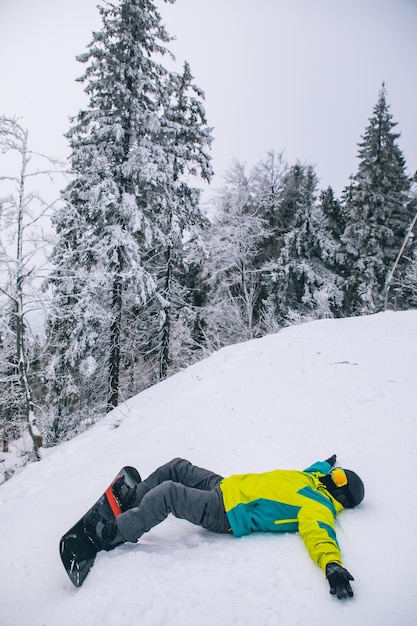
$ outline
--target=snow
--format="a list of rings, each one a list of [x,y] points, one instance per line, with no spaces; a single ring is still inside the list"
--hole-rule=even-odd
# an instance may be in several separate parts
[[[285,329],[277,334],[227,348],[124,403],[86,433],[45,453],[42,461],[29,466],[0,487],[1,566],[2,570],[0,624],[6,626],[96,626],[222,625],[345,626],[349,625],[414,626],[417,618],[416,557],[417,397],[415,391],[417,310],[350,319],[317,321]],[[358,472],[366,484],[366,498],[358,508],[340,513],[336,527],[346,567],[355,576],[353,599],[340,601],[331,596],[323,572],[312,562],[298,534],[260,534],[239,538],[213,534],[171,517],[134,544],[127,544],[109,553],[101,553],[81,589],[73,587],[61,564],[58,552],[59,537],[98,497],[122,465],[136,465],[143,477],[170,458],[181,456],[224,475],[282,468],[302,469],[337,452],[338,463]]]

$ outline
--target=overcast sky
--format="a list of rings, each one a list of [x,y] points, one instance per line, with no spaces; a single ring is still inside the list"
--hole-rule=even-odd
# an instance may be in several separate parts
[[[417,51],[417,0],[179,0],[171,6],[156,0],[169,33],[177,39],[169,46],[176,56],[180,70],[184,59],[189,62],[197,84],[205,91],[208,123],[214,127],[213,162],[216,173],[215,186],[221,185],[221,176],[234,158],[251,165],[264,158],[268,150],[282,151],[289,162],[298,160],[315,164],[321,187],[332,185],[339,194],[356,168],[357,147],[377,100],[382,81],[386,83],[388,100],[401,137],[399,141],[411,175],[417,170],[417,92],[416,73]],[[101,28],[96,0],[0,0],[0,114],[22,116],[22,124],[29,129],[31,148],[53,155],[65,156],[69,150],[63,135],[69,128],[69,117],[85,104],[82,86],[74,80],[83,72],[83,66],[75,61],[75,55],[84,52],[94,30]]]

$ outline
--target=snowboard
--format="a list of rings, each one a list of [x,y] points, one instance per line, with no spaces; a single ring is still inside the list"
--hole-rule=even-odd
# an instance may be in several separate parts
[[[106,490],[89,510],[61,537],[59,545],[60,556],[65,569],[72,583],[78,588],[82,585],[93,565],[98,551],[109,549],[95,534],[86,528],[86,519],[95,508],[105,520],[111,520],[116,518],[128,508],[123,501],[121,490],[127,487],[134,488],[142,481],[138,471],[133,467],[127,466],[122,468]]]

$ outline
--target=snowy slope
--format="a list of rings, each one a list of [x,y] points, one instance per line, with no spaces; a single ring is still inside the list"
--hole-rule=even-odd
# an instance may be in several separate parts
[[[417,619],[416,561],[417,399],[415,384],[417,365],[417,310],[352,319],[319,321],[287,329],[273,336],[227,348],[123,404],[87,433],[48,452],[40,463],[31,465],[0,488],[0,559],[2,574],[0,589],[0,625],[5,626],[133,626],[176,626],[269,625],[292,626],[415,626]],[[92,503],[123,464],[136,465],[143,476],[174,456],[182,456],[222,474],[265,471],[279,467],[301,469],[336,452],[339,463],[357,471],[363,477],[368,494],[359,509],[341,512],[336,528],[346,567],[355,575],[354,599],[342,602],[330,596],[324,574],[310,559],[298,534],[256,535],[240,538],[213,534],[171,517],[135,545],[125,545],[110,553],[101,553],[82,589],[73,588],[57,555],[60,536]]]

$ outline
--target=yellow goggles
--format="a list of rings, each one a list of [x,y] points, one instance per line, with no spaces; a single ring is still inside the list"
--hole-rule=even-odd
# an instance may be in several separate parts
[[[345,472],[342,468],[338,467],[332,469],[330,473],[333,481],[336,486],[338,487],[342,487],[347,485],[348,484],[348,480],[347,476]]]

